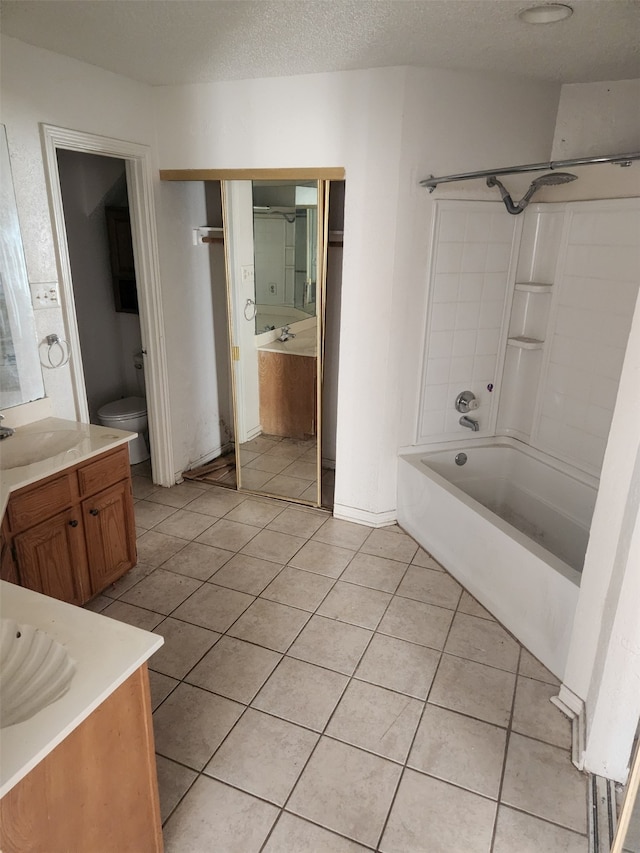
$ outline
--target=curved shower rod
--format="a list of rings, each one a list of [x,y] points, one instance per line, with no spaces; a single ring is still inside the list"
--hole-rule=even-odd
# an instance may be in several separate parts
[[[640,160],[640,151],[632,153],[594,157],[579,158],[560,160],[495,169],[476,171],[436,177],[432,175],[419,182],[421,186],[428,188],[429,192],[433,192],[439,184],[488,177],[536,171],[563,169],[567,167],[603,163],[611,163],[626,167],[631,165],[632,161]]]

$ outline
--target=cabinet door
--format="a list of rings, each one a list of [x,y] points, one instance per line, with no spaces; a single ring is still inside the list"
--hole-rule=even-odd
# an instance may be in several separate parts
[[[316,405],[315,389],[316,385],[316,359],[311,357],[260,351],[258,360],[259,380],[259,402],[260,418],[263,434],[302,439],[310,438],[315,435]]]
[[[6,581],[16,584],[20,583],[18,574],[12,552],[12,545],[6,520],[0,529],[0,579]]]
[[[82,510],[85,528],[92,593],[95,594],[103,590],[135,565],[137,559],[135,533],[135,525],[130,481],[126,480],[89,498],[82,502]]]
[[[73,604],[83,604],[90,596],[82,519],[77,509],[71,508],[16,536],[14,540],[22,586]]]

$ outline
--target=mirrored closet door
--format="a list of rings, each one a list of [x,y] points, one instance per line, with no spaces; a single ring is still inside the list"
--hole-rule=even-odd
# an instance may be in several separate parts
[[[291,178],[290,174],[281,179],[255,180],[231,180],[222,182],[235,425],[237,488],[315,506],[321,506],[321,480],[322,368],[326,271],[328,181]]]

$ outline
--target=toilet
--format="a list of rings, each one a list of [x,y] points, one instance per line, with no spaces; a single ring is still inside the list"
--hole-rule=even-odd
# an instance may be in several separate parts
[[[130,464],[134,465],[149,459],[150,455],[144,435],[147,430],[147,412],[146,401],[144,397],[127,397],[106,404],[98,410],[98,419],[101,425],[109,427],[138,433],[137,437],[129,443]]]

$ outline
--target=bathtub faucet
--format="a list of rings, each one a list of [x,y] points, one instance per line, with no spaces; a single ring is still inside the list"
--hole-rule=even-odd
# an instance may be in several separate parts
[[[463,415],[459,420],[459,424],[470,429],[475,432],[479,430],[479,425],[478,421],[465,415]]]

